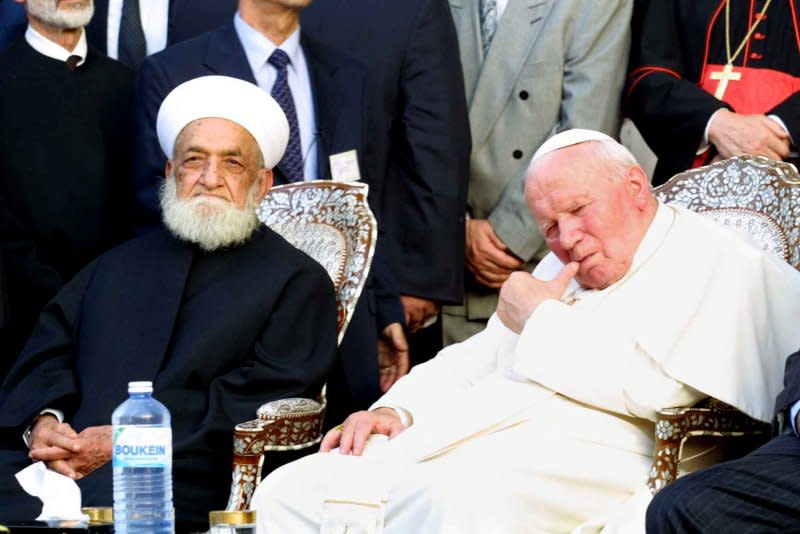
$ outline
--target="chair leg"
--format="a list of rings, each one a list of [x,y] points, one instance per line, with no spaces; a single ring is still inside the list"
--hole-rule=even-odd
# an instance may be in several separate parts
[[[648,480],[648,486],[653,496],[665,486],[677,478],[679,465],[681,445],[686,436],[686,417],[682,414],[677,413],[671,414],[669,410],[662,410],[658,415],[655,430],[655,446],[651,470]]]
[[[254,420],[236,426],[234,433],[234,450],[232,479],[229,499],[226,509],[236,511],[249,509],[255,488],[260,481],[264,458],[263,453],[266,434],[266,428],[271,423],[261,420]]]

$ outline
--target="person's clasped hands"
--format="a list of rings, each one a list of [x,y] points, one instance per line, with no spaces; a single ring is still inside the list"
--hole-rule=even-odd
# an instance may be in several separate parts
[[[50,469],[77,481],[111,460],[111,425],[88,427],[78,434],[68,423],[60,423],[53,417],[45,416],[38,419],[31,430],[29,458],[33,461],[43,461]]]

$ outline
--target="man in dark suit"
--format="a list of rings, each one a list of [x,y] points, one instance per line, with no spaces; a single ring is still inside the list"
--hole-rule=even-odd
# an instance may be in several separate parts
[[[288,122],[276,102],[259,89],[238,79],[214,76],[193,80],[176,88],[165,100],[159,118],[159,139],[169,157],[161,199],[167,231],[154,232],[109,251],[83,270],[47,305],[25,349],[0,390],[0,431],[28,429],[16,448],[0,451],[0,516],[4,521],[32,519],[39,512],[37,500],[23,494],[11,475],[31,461],[45,461],[48,468],[79,481],[84,506],[110,506],[112,501],[110,414],[126,397],[126,383],[131,380],[152,380],[155,395],[172,413],[174,501],[178,532],[206,530],[208,510],[224,508],[230,487],[233,427],[251,418],[261,403],[280,398],[317,395],[336,356],[336,310],[333,286],[324,268],[257,221],[255,209],[272,184],[272,169],[281,157],[289,136]],[[229,99],[214,99],[222,91]]]
[[[22,35],[0,54],[0,182],[0,196],[19,230],[36,246],[39,260],[57,273],[56,278],[67,281],[92,260],[130,235],[126,211],[130,170],[130,111],[134,74],[125,66],[110,60],[87,45],[84,26],[92,16],[91,1],[80,2],[60,3],[35,1],[17,4],[25,8],[30,21]],[[54,291],[47,296],[31,294],[23,314],[29,318],[16,323],[13,344],[2,348],[9,359],[14,358],[29,335],[33,319]],[[22,289],[19,284],[9,288],[12,292]],[[39,276],[33,270],[25,276]]]
[[[175,86],[189,79],[209,74],[220,74],[248,81],[273,94],[289,115],[292,133],[286,155],[275,168],[275,182],[279,184],[300,180],[337,178],[329,162],[329,156],[351,153],[352,161],[365,170],[363,94],[366,76],[363,66],[343,54],[308,37],[300,28],[300,12],[311,0],[240,0],[238,13],[218,30],[172,47],[147,59],[140,69],[134,100],[135,115],[134,120],[135,153],[134,174],[136,197],[135,222],[140,232],[160,225],[160,211],[156,193],[163,179],[163,163],[166,157],[155,139],[156,111],[165,95]],[[407,369],[407,348],[402,330],[403,315],[390,268],[379,240],[371,277],[355,311],[341,348],[341,361],[329,386],[329,416],[332,421],[355,410],[367,407]],[[382,359],[383,373],[379,375],[379,355]]]
[[[91,45],[107,54],[111,58],[119,60],[136,69],[145,57],[161,51],[166,47],[192,38],[217,28],[224,23],[230,20],[236,10],[236,0],[161,0],[153,2],[144,2],[140,0],[94,0],[95,14],[87,29],[87,37]]]
[[[366,172],[371,185],[370,196],[391,244],[391,260],[397,276],[409,330],[415,330],[436,314],[441,303],[460,303],[463,295],[464,224],[466,188],[469,171],[470,137],[457,37],[446,0],[320,0],[312,3],[302,14],[304,31],[358,59],[369,68],[367,98],[369,103],[367,148],[371,165]]]
[[[797,496],[800,491],[800,446],[798,416],[800,409],[800,350],[787,357],[784,379],[784,389],[777,398],[775,408],[778,425],[783,432],[755,451],[739,459],[728,462],[682,477],[664,488],[653,499],[647,511],[647,533],[786,532],[800,530],[800,514]]]

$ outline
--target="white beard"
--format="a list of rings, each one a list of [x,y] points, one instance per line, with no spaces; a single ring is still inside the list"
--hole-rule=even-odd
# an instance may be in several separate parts
[[[81,28],[87,25],[91,19],[94,13],[94,7],[93,0],[86,0],[86,5],[79,8],[70,8],[59,10],[57,4],[58,0],[27,0],[27,11],[33,17],[47,24],[60,29],[76,29]]]
[[[174,176],[170,176],[165,179],[159,193],[163,221],[172,234],[182,240],[194,243],[204,250],[211,251],[221,248],[241,244],[248,240],[260,224],[255,213],[256,203],[255,198],[258,186],[256,182],[249,192],[243,209],[238,208],[228,201],[206,197],[198,197],[182,200],[177,199],[177,186]]]

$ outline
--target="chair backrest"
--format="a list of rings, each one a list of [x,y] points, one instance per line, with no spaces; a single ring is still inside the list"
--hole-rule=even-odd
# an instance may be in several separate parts
[[[760,248],[781,257],[796,268],[800,269],[800,176],[793,165],[757,156],[740,156],[678,174],[654,190],[655,196],[663,202],[682,206],[709,216],[716,220],[748,235]]]
[[[341,341],[367,279],[377,240],[377,224],[367,202],[368,185],[360,183],[349,183],[326,181],[309,181],[276,186],[268,193],[256,211],[259,219],[297,248],[303,251],[322,265],[330,275],[337,293],[338,323],[338,341]]]

